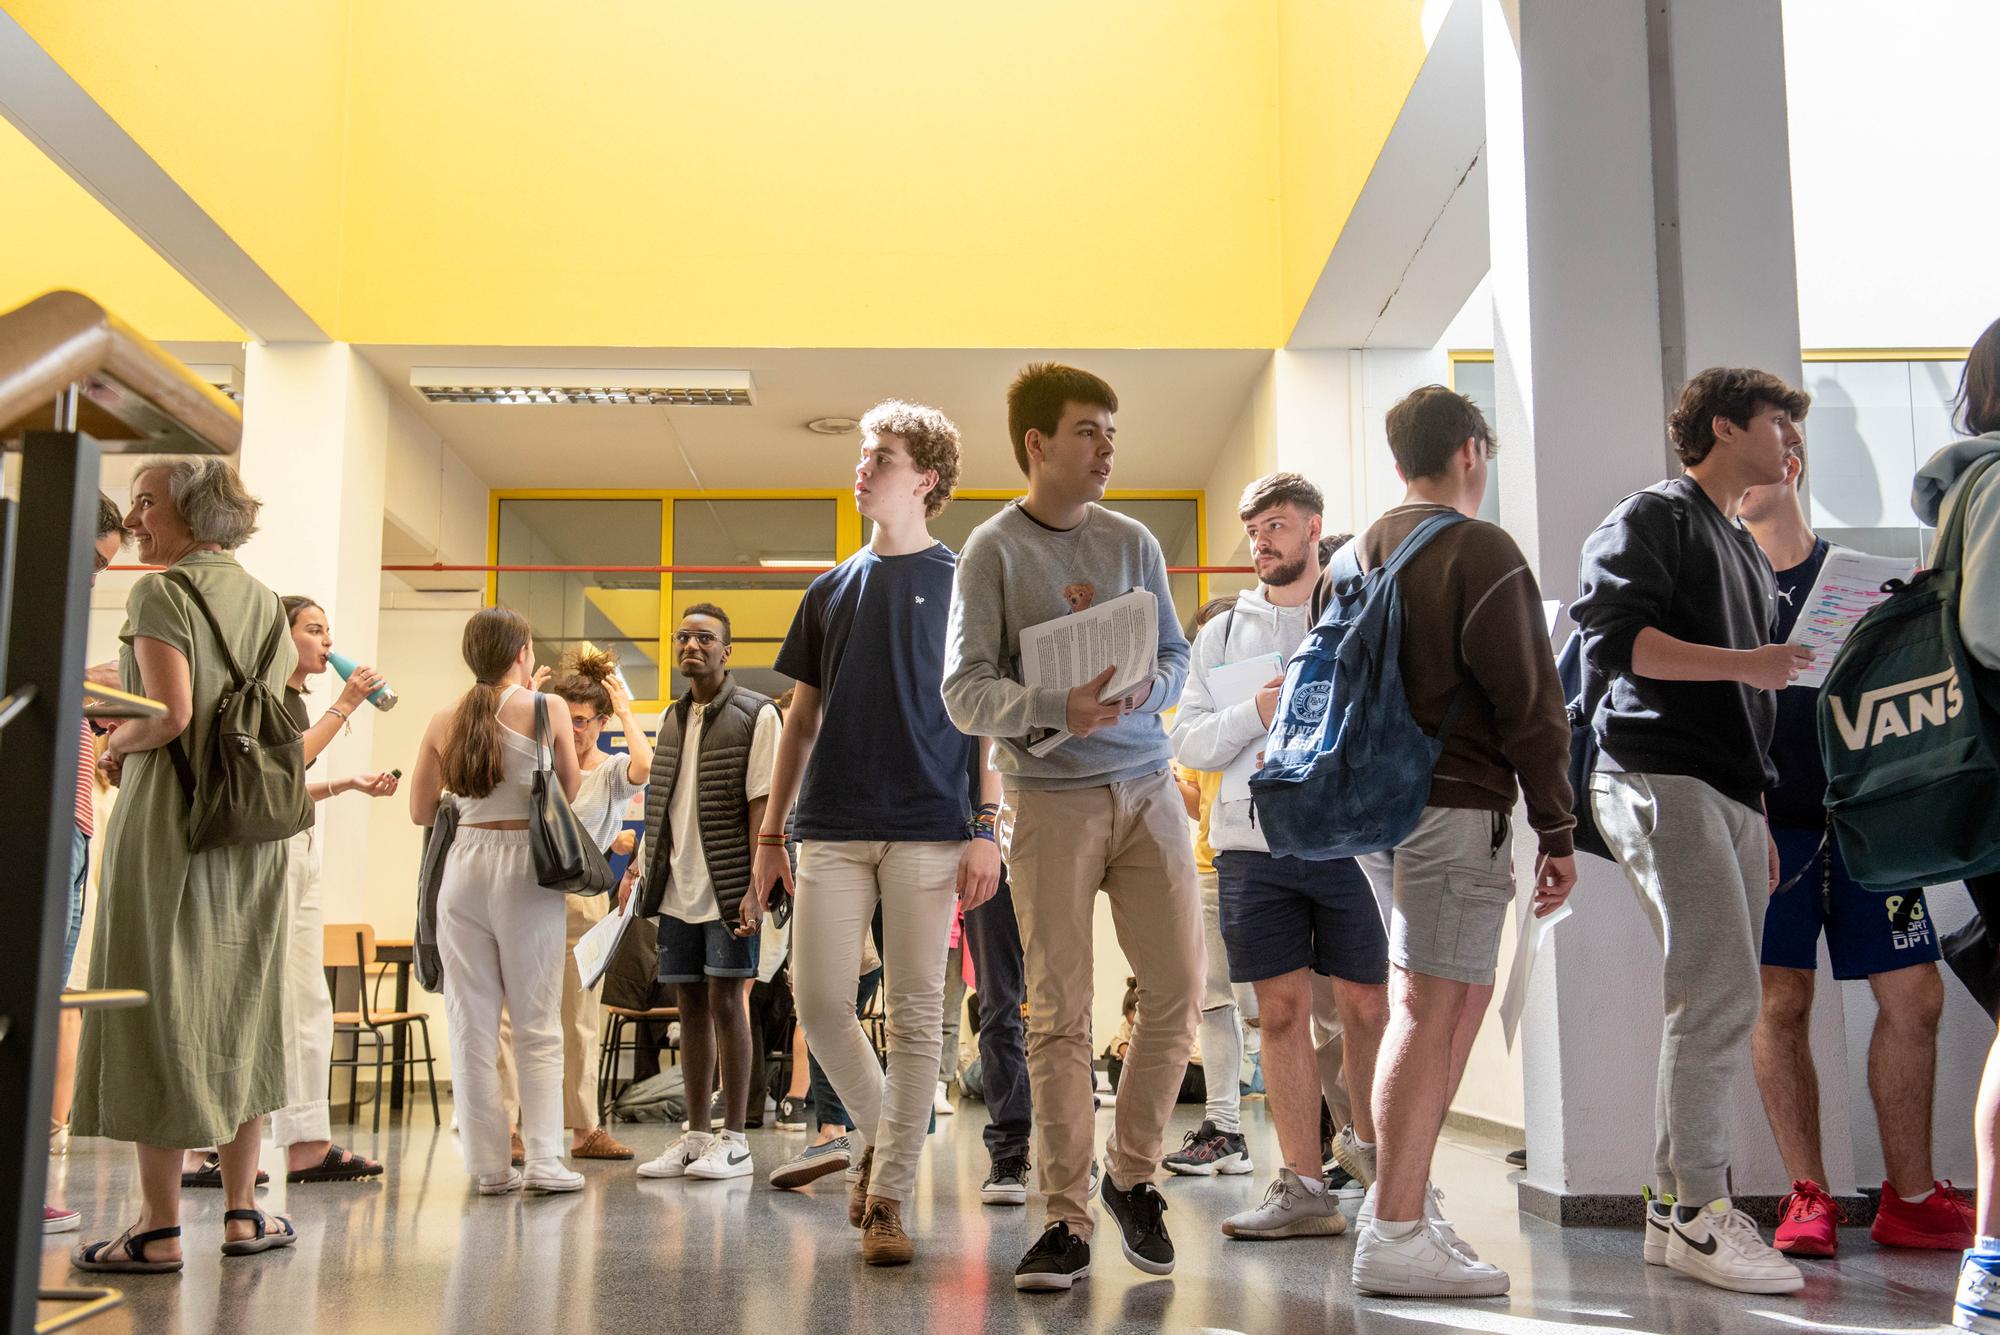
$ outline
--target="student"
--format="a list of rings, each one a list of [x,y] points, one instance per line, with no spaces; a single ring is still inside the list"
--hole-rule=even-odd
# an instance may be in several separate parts
[[[1216,851],[1221,927],[1232,982],[1252,983],[1256,991],[1263,1041],[1263,1072],[1284,1161],[1262,1205],[1229,1217],[1221,1226],[1228,1237],[1268,1239],[1344,1232],[1347,1221],[1324,1181],[1319,1138],[1321,1087],[1311,1028],[1315,975],[1331,978],[1344,1038],[1344,1058],[1355,1118],[1350,1153],[1372,1174],[1375,1129],[1367,1104],[1376,1054],[1387,1018],[1387,940],[1372,889],[1352,859],[1316,861],[1272,855],[1257,824],[1246,786],[1235,796],[1225,787],[1213,812],[1209,838]],[[1311,627],[1309,604],[1318,578],[1323,501],[1319,490],[1297,473],[1276,473],[1250,483],[1238,505],[1260,582],[1201,632],[1174,733],[1177,758],[1192,769],[1218,771],[1254,767],[1265,743],[1283,682],[1281,667],[1252,696],[1217,700],[1210,681],[1225,666],[1265,656],[1288,662]]]
[[[1779,883],[1779,857],[1762,804],[1776,775],[1768,755],[1776,717],[1776,696],[1812,661],[1809,650],[1771,642],[1775,599],[1772,567],[1739,517],[1746,491],[1784,481],[1811,397],[1766,371],[1718,367],[1701,372],[1684,386],[1668,427],[1684,473],[1621,501],[1584,544],[1574,617],[1583,635],[1588,677],[1608,684],[1592,715],[1600,750],[1590,796],[1599,829],[1622,865],[1664,950],[1665,1030],[1657,1072],[1655,1182],[1645,1190],[1645,1258],[1720,1288],[1753,1293],[1794,1292],[1804,1284],[1797,1267],[1765,1243],[1753,1221],[1729,1201],[1730,1092],[1760,1010],[1758,953],[1770,890]]]
[[[411,775],[410,811],[415,824],[431,826],[445,790],[456,795],[460,821],[447,855],[438,901],[438,931],[458,1115],[467,1164],[482,1197],[527,1190],[578,1191],[584,1179],[561,1162],[562,1036],[560,1022],[565,897],[539,885],[529,841],[530,787],[534,771],[549,767],[567,800],[577,794],[582,776],[572,747],[538,745],[538,711],[556,738],[568,727],[563,701],[531,691],[532,631],[525,617],[497,606],[473,614],[463,634],[462,654],[476,681],[461,701],[432,717]],[[510,1012],[520,1087],[525,1168],[510,1168],[510,1127],[497,1072],[497,1041],[502,1004]]]
[[[1028,479],[1028,493],[975,530],[964,547],[953,592],[943,695],[953,722],[969,735],[994,737],[1006,795],[1007,859],[1023,941],[1029,1006],[1028,1062],[1039,1135],[1039,1181],[1047,1198],[1046,1229],[1015,1270],[1017,1289],[1066,1290],[1088,1274],[1093,1218],[1087,1201],[1094,1134],[1090,1028],[1094,901],[1100,886],[1109,896],[1118,936],[1140,985],[1133,1045],[1109,1142],[1101,1192],[1129,1261],[1152,1275],[1172,1273],[1174,1252],[1155,1185],[1165,1128],[1188,1061],[1203,990],[1205,965],[1192,853],[1180,798],[1168,773],[1170,750],[1158,716],[1178,699],[1188,659],[1158,544],[1141,524],[1098,505],[1113,471],[1116,398],[1109,385],[1090,373],[1053,363],[1026,366],[1008,391],[1009,429],[1017,463]],[[1099,701],[1117,666],[1072,689],[1025,687],[1018,662],[1021,631],[1137,588],[1148,588],[1158,600],[1157,653],[1150,679],[1123,697]],[[1066,730],[1071,736],[1045,755],[1033,755],[1026,739],[1038,730]]]
[[[1829,1194],[1820,1141],[1818,1082],[1810,1042],[1810,1019],[1821,932],[1826,936],[1835,980],[1867,979],[1878,1006],[1869,1049],[1868,1078],[1887,1175],[1870,1235],[1881,1245],[1962,1250],[1972,1244],[1972,1206],[1958,1192],[1932,1178],[1931,1134],[1938,1028],[1944,1002],[1939,947],[1920,886],[1891,895],[1868,891],[1852,879],[1825,817],[1826,778],[1819,750],[1817,689],[1796,685],[1779,692],[1771,754],[1779,781],[1765,796],[1771,831],[1779,851],[1782,892],[1771,897],[1761,940],[1762,1003],[1753,1037],[1753,1063],[1765,1111],[1793,1184],[1773,1241],[1778,1250],[1794,1256],[1835,1256],[1839,1208]],[[1808,525],[1798,494],[1804,471],[1803,452],[1793,452],[1785,481],[1747,491],[1740,515],[1776,571],[1777,619],[1773,637],[1782,643],[1789,636],[1831,548]]]
[[[762,1082],[755,1079],[747,995],[758,971],[758,919],[745,909],[751,883],[753,833],[762,827],[779,735],[780,719],[772,699],[740,686],[726,669],[733,650],[730,619],[721,607],[702,602],[688,608],[672,638],[687,690],[662,717],[649,781],[644,842],[647,853],[640,913],[658,917],[658,981],[671,985],[680,1015],[685,1098],[690,1118],[687,1133],[637,1170],[639,1177],[723,1180],[751,1174],[755,1167],[744,1131],[753,1082],[762,1101]],[[703,1116],[719,1083],[723,1097],[723,1131],[714,1136]],[[632,871],[620,896],[631,893]]]
[[[1162,1164],[1169,1172],[1184,1176],[1242,1175],[1255,1171],[1240,1122],[1240,1073],[1244,1043],[1242,1019],[1230,981],[1226,952],[1220,933],[1219,890],[1210,835],[1222,775],[1216,771],[1198,771],[1175,761],[1174,774],[1190,819],[1196,821],[1194,844],[1198,888],[1202,905],[1207,974],[1197,1042],[1204,1057],[1206,1098],[1205,1119],[1197,1129],[1186,1134],[1181,1150],[1167,1156]],[[1189,631],[1191,641],[1212,619],[1232,609],[1238,600],[1233,596],[1208,600],[1196,613]]]
[[[1467,517],[1437,534],[1397,576],[1403,616],[1399,664],[1412,718],[1442,742],[1422,816],[1390,853],[1392,1012],[1375,1071],[1372,1119],[1381,1132],[1376,1179],[1358,1217],[1353,1279],[1359,1291],[1422,1298],[1505,1293],[1507,1272],[1481,1260],[1442,1217],[1429,1177],[1437,1136],[1492,992],[1501,935],[1514,893],[1511,813],[1522,794],[1539,847],[1534,910],[1552,912],[1573,886],[1572,812],[1567,775],[1569,729],[1536,581],[1507,532],[1475,518],[1488,484],[1493,435],[1475,404],[1436,384],[1418,389],[1389,410],[1387,439],[1407,495],[1360,536],[1356,553],[1363,570],[1385,565],[1413,530],[1437,515],[1455,512]],[[1352,1087],[1357,1113],[1369,1091]]]
[[[955,903],[976,909],[996,888],[1001,861],[995,835],[999,776],[990,775],[976,821],[967,807],[965,781],[971,741],[953,727],[939,694],[955,557],[926,527],[948,504],[959,472],[959,431],[940,411],[918,405],[888,400],[865,414],[854,488],[856,508],[875,525],[869,546],[812,581],[774,666],[797,683],[780,744],[771,798],[763,812],[745,921],[754,925],[769,888],[794,884],[784,830],[796,794],[799,859],[794,964],[799,1013],[811,1046],[855,1123],[849,1141],[859,1169],[850,1191],[849,1221],[862,1230],[861,1253],[867,1265],[906,1265],[916,1250],[903,1223],[929,1121],[943,1029],[946,959]],[[880,906],[889,1056],[885,1074],[856,1016],[856,982],[863,944]]]
[[[1939,451],[1918,471],[1913,488],[1913,508],[1920,521],[1937,528],[1962,507],[1966,518],[1964,558],[1959,595],[1958,626],[1965,647],[1982,679],[1978,684],[1991,701],[2000,669],[2000,465],[1989,466],[1975,483],[1965,482],[1966,471],[2000,451],[2000,320],[1983,332],[1970,351],[1959,388],[1956,425],[1967,437]],[[1998,1032],[1987,1056],[1975,1114],[1975,1146],[1978,1164],[1976,1238],[1962,1262],[1953,1324],[1981,1332],[2000,1329],[2000,1036]],[[2000,932],[2000,874],[1970,877],[1965,884],[1990,934]]]

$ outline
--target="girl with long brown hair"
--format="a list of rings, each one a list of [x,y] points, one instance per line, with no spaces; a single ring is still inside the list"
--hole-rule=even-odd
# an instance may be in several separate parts
[[[560,1019],[565,923],[564,896],[538,885],[528,836],[531,774],[550,765],[567,798],[576,798],[582,775],[573,746],[554,745],[545,752],[536,740],[538,709],[552,736],[569,729],[564,701],[531,690],[532,642],[530,624],[516,612],[499,607],[480,610],[466,623],[461,652],[476,681],[458,703],[438,712],[429,723],[411,775],[411,812],[416,824],[431,825],[446,790],[456,798],[460,819],[439,890],[438,929],[460,1131],[467,1164],[481,1195],[580,1189],[584,1179],[561,1162],[563,1040]],[[496,1068],[501,1005],[512,1013],[514,1057],[520,1071],[525,1170],[510,1167],[510,1129]]]

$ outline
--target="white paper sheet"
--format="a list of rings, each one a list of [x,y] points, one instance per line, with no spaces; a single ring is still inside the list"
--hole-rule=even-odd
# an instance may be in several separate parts
[[[630,924],[640,897],[640,888],[636,881],[625,907],[608,914],[584,933],[573,950],[582,987],[587,989],[596,985],[607,969],[625,930]]]
[[[1544,918],[1532,917],[1532,891],[1524,898],[1529,906],[1525,920],[1517,923],[1517,941],[1509,979],[1500,1010],[1504,1038],[1509,1050],[1513,1048],[1521,1016],[1524,1010],[1535,960],[1552,929],[1574,912],[1568,900]]]
[[[1108,701],[1129,693],[1152,678],[1157,663],[1158,602],[1150,590],[1136,589],[1105,602],[1022,630],[1018,646],[1024,685],[1033,688],[1049,687],[1070,690],[1091,680],[1109,666],[1118,668],[1099,700]],[[1059,730],[1029,739],[1029,752],[1040,757],[1056,749],[1070,734]]]
[[[1888,580],[1908,580],[1915,571],[1915,563],[1905,558],[1876,557],[1836,546],[1829,551],[1816,582],[1807,594],[1787,643],[1812,649],[1814,659],[1795,681],[1794,686],[1816,688],[1824,684],[1836,656],[1863,615],[1889,597],[1880,590]]]
[[[1210,671],[1207,681],[1213,705],[1218,711],[1252,699],[1271,681],[1284,673],[1284,660],[1277,653],[1269,653],[1223,665]],[[1225,803],[1251,800],[1249,781],[1259,767],[1259,760],[1262,749],[1261,745],[1244,750],[1224,769],[1217,800]]]

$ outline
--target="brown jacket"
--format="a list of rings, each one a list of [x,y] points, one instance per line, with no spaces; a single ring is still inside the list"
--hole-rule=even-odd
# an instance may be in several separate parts
[[[1400,664],[1413,718],[1435,736],[1462,684],[1471,685],[1435,768],[1428,805],[1510,813],[1517,799],[1517,775],[1542,852],[1562,857],[1572,853],[1574,820],[1568,772],[1570,727],[1547,632],[1539,589],[1523,555],[1506,531],[1477,519],[1447,528],[1404,568],[1399,580],[1404,619]],[[1357,541],[1364,569],[1380,566],[1421,520],[1443,507],[1412,503],[1385,512]],[[1314,611],[1324,604],[1324,578]]]

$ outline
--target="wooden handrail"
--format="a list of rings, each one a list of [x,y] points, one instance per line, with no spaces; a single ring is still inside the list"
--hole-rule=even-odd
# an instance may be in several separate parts
[[[97,439],[108,453],[237,454],[241,441],[241,412],[228,398],[193,375],[183,364],[81,294],[54,290],[0,317],[0,441],[14,442],[25,430],[51,426],[56,398],[72,384],[81,387],[78,427]]]

